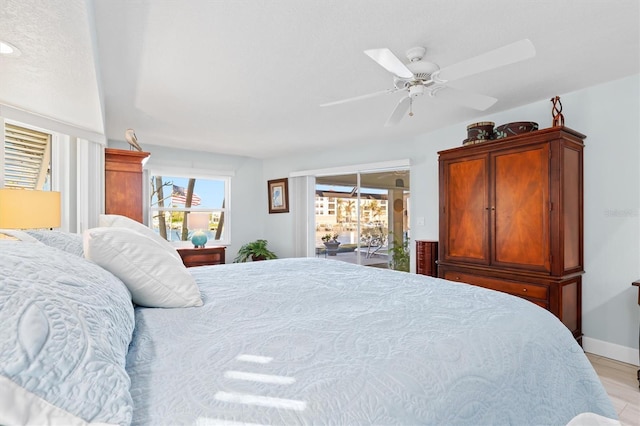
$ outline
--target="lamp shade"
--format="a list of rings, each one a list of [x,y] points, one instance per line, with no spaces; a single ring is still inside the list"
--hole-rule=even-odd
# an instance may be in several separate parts
[[[188,228],[192,230],[208,230],[209,227],[210,213],[206,212],[193,212],[188,214]]]
[[[60,192],[19,189],[8,189],[4,188],[0,190],[0,228],[11,229],[22,229],[55,228],[60,226],[61,220],[61,203]]]

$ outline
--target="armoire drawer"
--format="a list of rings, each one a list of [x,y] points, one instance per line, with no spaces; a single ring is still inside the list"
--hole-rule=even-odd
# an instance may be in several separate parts
[[[457,281],[475,285],[504,292],[511,294],[529,298],[548,300],[548,287],[534,284],[509,281],[499,279],[462,273],[455,271],[445,271],[444,278],[451,281]]]

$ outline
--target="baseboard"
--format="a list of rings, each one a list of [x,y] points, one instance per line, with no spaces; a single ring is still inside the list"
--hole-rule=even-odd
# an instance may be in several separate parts
[[[616,344],[584,336],[583,339],[583,347],[584,351],[597,355],[612,359],[637,366],[640,365],[639,357],[640,355],[640,351],[637,349]]]

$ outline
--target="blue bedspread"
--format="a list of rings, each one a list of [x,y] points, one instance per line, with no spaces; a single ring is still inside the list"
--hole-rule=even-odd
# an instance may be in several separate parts
[[[204,307],[177,309],[136,308],[136,327],[126,363],[134,402],[134,424],[217,424],[228,422],[267,424],[386,424],[485,425],[565,424],[580,412],[593,412],[612,418],[618,418],[598,378],[570,332],[553,315],[528,301],[490,290],[407,273],[363,267],[326,259],[285,259],[272,261],[191,268],[203,295]]]

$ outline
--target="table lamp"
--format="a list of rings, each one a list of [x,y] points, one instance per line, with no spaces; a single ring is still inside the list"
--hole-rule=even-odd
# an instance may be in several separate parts
[[[54,228],[60,227],[61,221],[61,201],[60,192],[22,189],[14,189],[2,188],[0,191],[0,228],[11,229],[31,229]]]
[[[191,242],[193,243],[195,248],[204,248],[207,241],[207,234],[202,230],[208,230],[209,228],[210,213],[204,212],[194,212],[188,214],[187,220],[188,224],[188,228],[194,230],[191,238]]]

